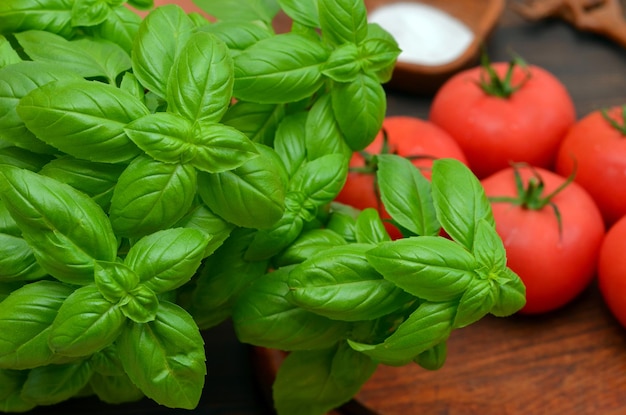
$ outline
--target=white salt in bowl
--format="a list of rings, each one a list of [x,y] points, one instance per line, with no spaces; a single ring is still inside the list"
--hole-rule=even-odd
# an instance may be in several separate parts
[[[478,64],[482,46],[497,24],[505,6],[505,0],[365,0],[369,21],[379,24],[393,35],[403,51],[399,57],[394,69],[392,79],[387,85],[392,88],[421,95],[432,95],[449,77],[462,70]]]

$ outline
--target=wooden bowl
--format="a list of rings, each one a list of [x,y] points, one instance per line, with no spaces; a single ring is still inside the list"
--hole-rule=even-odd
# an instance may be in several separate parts
[[[481,51],[481,46],[487,39],[497,24],[505,6],[505,0],[368,0],[364,0],[370,16],[379,8],[397,3],[421,3],[425,5],[435,7],[464,23],[473,35],[471,42],[460,55],[456,55],[454,59],[440,64],[419,64],[399,59],[396,64],[391,81],[386,85],[394,89],[421,95],[432,95],[446,80],[459,71],[475,65],[479,62]]]

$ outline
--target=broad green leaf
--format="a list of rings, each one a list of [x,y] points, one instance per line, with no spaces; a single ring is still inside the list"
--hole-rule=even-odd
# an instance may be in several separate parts
[[[356,222],[359,212],[358,210],[348,206],[333,202],[329,218],[325,225],[327,229],[329,229],[339,234],[346,242],[356,242],[357,238],[356,235],[357,233]],[[339,210],[338,207],[342,207]]]
[[[239,228],[234,230],[228,239],[210,256],[205,261],[199,270],[191,300],[191,309],[194,317],[200,326],[204,329],[214,326],[230,316],[234,302],[243,289],[253,281],[266,273],[268,261],[246,261],[244,255],[255,233],[249,229]],[[215,295],[218,291],[221,295]]]
[[[17,63],[21,62],[22,60],[15,50],[13,48],[5,36],[0,35],[0,69],[6,66]]]
[[[389,234],[387,233],[383,223],[377,210],[373,208],[367,208],[362,211],[357,218],[356,225],[356,239],[358,243],[371,244],[375,244],[390,240]]]
[[[97,261],[94,268],[94,279],[96,287],[102,296],[111,303],[115,304],[128,295],[140,282],[140,278],[138,274],[126,264],[117,261],[113,262]]]
[[[72,34],[74,30],[71,24],[72,11],[74,0],[3,0],[0,4],[0,21],[2,21],[2,25],[0,25],[0,34],[9,34],[32,29],[45,30],[65,36]]]
[[[347,43],[359,44],[367,35],[367,11],[363,0],[318,0],[318,7],[319,17],[323,38],[328,42],[334,45],[339,45]]]
[[[317,208],[330,202],[336,197],[345,183],[348,171],[348,163],[345,157],[340,154],[329,154],[303,164],[293,177],[289,185],[289,192],[297,195],[291,200],[300,203],[298,210],[289,206],[289,209],[296,212],[306,210],[312,211],[315,215]],[[303,218],[307,219],[305,214]]]
[[[178,55],[191,36],[195,26],[192,21],[179,6],[172,4],[156,8],[142,22],[133,46],[132,57],[132,64],[133,72],[145,87],[163,98],[167,96],[167,85],[170,73]]]
[[[359,59],[359,52],[357,46],[353,43],[346,43],[333,50],[328,60],[324,65],[322,69],[322,73],[333,80],[339,82],[351,82],[355,80],[362,68]]]
[[[237,20],[235,21],[218,21],[212,24],[208,24],[201,27],[197,30],[210,33],[222,40],[227,46],[230,54],[233,56],[250,46],[259,41],[270,37],[274,34],[270,27],[265,27],[254,21],[249,21]]]
[[[108,218],[99,206],[85,194],[53,179],[22,169],[6,166],[0,166],[0,192],[2,199],[13,218],[22,230],[24,239],[29,243],[39,263],[49,274],[62,281],[75,284],[86,284],[93,281],[93,268],[95,260],[113,261],[117,253],[117,241]]]
[[[146,94],[142,86],[139,82],[135,75],[131,72],[125,72],[120,83],[120,89],[124,90],[137,98],[145,102]]]
[[[132,402],[140,400],[145,396],[140,389],[136,387],[125,373],[121,375],[113,376],[106,376],[99,373],[94,373],[89,381],[89,385],[100,401],[110,404],[120,404]]]
[[[146,10],[151,9],[154,7],[154,0],[128,0],[128,4],[135,8],[142,10]]]
[[[203,204],[199,204],[191,209],[189,213],[178,222],[175,226],[195,229],[204,233],[209,237],[209,241],[205,249],[204,256],[207,257],[223,244],[235,227],[236,226],[224,220],[212,212]]]
[[[91,26],[99,24],[106,20],[111,10],[110,2],[105,0],[76,0],[72,9],[72,26]]]
[[[521,279],[511,269],[505,268],[494,281],[498,289],[494,289],[495,295],[495,301],[490,313],[498,317],[505,317],[513,314],[520,310],[526,303],[526,288]]]
[[[118,355],[117,348],[114,343],[93,354],[89,359],[93,367],[95,372],[107,376],[117,376],[124,375],[125,373]]]
[[[40,174],[70,185],[70,186],[87,194],[106,211],[108,210],[115,186],[119,177],[126,166],[119,164],[100,163],[74,158],[69,156],[65,156],[53,160],[41,168]]]
[[[276,130],[278,125],[285,116],[285,106],[281,104],[262,104],[251,102],[239,101],[231,106],[224,116],[221,121],[224,124],[235,128],[245,134],[250,139],[255,142],[269,146],[273,146]]]
[[[495,227],[491,206],[478,179],[473,174],[464,164],[457,160],[451,159],[439,159],[434,161],[432,175],[432,194],[437,215],[439,221],[448,235],[471,251],[475,249],[474,245],[477,225],[482,219]]]
[[[192,121],[198,121],[219,122],[228,108],[232,95],[234,80],[234,72],[233,62],[226,44],[210,33],[204,32],[198,32],[193,34],[177,56],[168,78],[166,99],[169,105],[168,110],[181,115]]]
[[[397,58],[401,51],[397,42],[390,33],[385,30],[378,24],[370,23],[368,27],[367,37],[358,45],[360,58],[365,72],[374,72],[381,83],[387,82],[391,79]]]
[[[289,354],[279,368],[273,390],[273,399],[279,415],[320,415],[338,407],[350,400],[371,376],[376,368],[376,363],[366,356],[353,350],[342,343],[332,348],[303,351],[295,351]]]
[[[57,360],[57,357],[48,345],[48,339],[53,321],[64,300],[72,293],[72,288],[61,283],[50,281],[40,281],[25,285],[14,291],[0,303],[0,369],[10,369],[23,370],[49,364]]]
[[[224,219],[238,226],[257,229],[265,229],[270,228],[283,216],[286,185],[284,166],[275,151],[269,147],[256,144],[259,156],[249,160],[236,169],[214,174],[203,173],[199,175],[198,184],[198,191],[204,203],[215,213]]]
[[[474,248],[474,254],[477,260],[482,266],[484,270],[483,278],[490,278],[492,272],[497,273],[505,269],[507,264],[506,251],[502,240],[492,223],[482,218],[476,225]]]
[[[296,22],[305,26],[316,28],[320,27],[318,7],[318,0],[308,0],[304,1],[300,0],[278,0],[278,2],[285,13]]]
[[[345,245],[346,241],[337,233],[329,229],[325,228],[323,229],[312,229],[301,233],[298,238],[291,243],[285,250],[280,253],[277,257],[273,258],[273,263],[278,267],[300,263],[324,250],[335,248],[335,247]]]
[[[302,99],[309,97],[321,87],[323,82],[321,67],[328,57],[329,52],[322,44],[306,36],[294,33],[288,33],[261,40],[234,57],[235,73],[234,95],[239,99],[254,101],[260,103],[285,103]]]
[[[295,267],[290,273],[288,283],[291,289],[288,299],[302,308],[333,319],[351,321],[374,319],[390,313],[406,302],[410,301],[412,297],[379,274],[367,261],[364,255],[372,246],[361,244],[352,244],[337,247],[330,251],[323,251]]]
[[[454,324],[454,328],[461,328],[474,323],[489,313],[495,303],[492,281],[485,279],[474,279],[469,284],[459,301],[457,313],[455,317]]]
[[[45,271],[41,267],[36,260],[33,251],[26,241],[20,237],[6,234],[0,232],[0,282],[38,279],[46,275]]]
[[[73,72],[85,78],[105,77],[111,84],[115,82],[117,75],[131,67],[130,57],[124,49],[115,43],[101,39],[85,38],[69,41],[58,35],[45,31],[32,30],[15,34],[16,38],[26,53],[32,60],[55,65],[67,71]],[[60,55],[64,59],[59,59]]]
[[[342,154],[349,160],[353,152],[346,142],[335,116],[330,95],[325,94],[316,100],[309,112],[306,122],[306,140],[307,156],[309,160],[313,160],[322,156],[335,153]]]
[[[374,344],[366,344],[347,340],[351,347],[371,357],[374,361],[391,366],[400,366],[405,365],[414,360],[418,355],[448,339],[452,329],[456,311],[456,304],[452,302],[424,302],[390,335],[382,343]]]
[[[5,412],[14,413],[26,412],[36,407],[36,403],[28,402],[21,397],[21,391],[25,382],[29,372],[27,371],[10,370],[0,369],[0,382],[3,386],[2,390],[0,390],[0,411]]]
[[[29,61],[24,61],[0,69],[0,140],[5,140],[16,146],[38,153],[52,153],[56,150],[36,137],[26,126],[16,111],[19,101],[31,91],[52,81],[60,80],[81,79],[78,75],[68,71],[53,64]]]
[[[56,353],[71,357],[77,357],[88,356],[112,344],[121,332],[124,325],[125,319],[118,305],[107,300],[93,283],[78,289],[68,296],[60,308],[50,329],[48,343],[50,348]]]
[[[142,20],[140,16],[122,5],[114,8],[108,15],[106,20],[99,25],[86,28],[88,33],[91,33],[94,37],[108,40],[114,42],[120,46],[130,55],[133,48],[134,41],[139,29],[140,24]]]
[[[35,368],[30,371],[21,391],[21,397],[26,401],[35,403],[39,405],[51,405],[65,401],[79,393],[88,383],[90,378],[93,373],[93,370],[88,360],[83,360],[65,364],[43,366]]]
[[[149,288],[145,284],[140,284],[127,294],[123,300],[122,298],[123,303],[120,307],[123,314],[135,323],[147,323],[155,320],[158,309],[160,303],[156,293]]]
[[[348,323],[331,320],[293,305],[287,298],[290,289],[287,282],[290,267],[285,267],[263,276],[246,288],[238,298],[233,309],[232,319],[238,339],[245,343],[282,350],[302,350],[324,348],[329,347],[338,342],[347,332],[349,328]]]
[[[173,408],[194,409],[198,405],[203,389],[206,369],[203,339],[191,316],[181,308],[174,304],[162,301],[154,321],[143,324],[133,323],[123,331],[117,342],[118,352],[125,370],[132,381],[147,396],[162,405]]]
[[[415,363],[428,370],[437,370],[443,367],[445,363],[447,356],[447,343],[448,342],[444,341],[421,353],[414,359]]]
[[[48,163],[55,158],[50,154],[39,154],[20,147],[12,146],[8,146],[6,147],[0,148],[0,164],[6,164],[21,168],[30,170],[36,172],[38,172]]]
[[[233,169],[240,166],[248,160],[259,155],[253,143],[242,133],[234,128],[217,123],[202,121],[193,122],[178,115],[169,113],[157,113],[145,116],[129,124],[125,130],[129,137],[143,150],[154,159],[167,163],[188,163],[201,170],[213,173],[217,173]]]
[[[271,229],[264,229],[257,231],[254,239],[247,251],[245,258],[250,261],[256,261],[269,259],[290,245],[300,234],[304,226],[304,220],[300,214],[296,211],[286,210],[280,220]]]
[[[74,157],[93,161],[114,163],[128,161],[139,154],[139,150],[129,139],[123,130],[126,124],[147,114],[148,110],[142,102],[132,95],[113,86],[93,81],[79,80],[81,81],[60,81],[52,82],[32,91],[20,100],[17,111],[29,129],[43,141]],[[61,112],[64,117],[58,117]]]
[[[113,228],[118,236],[139,237],[170,227],[183,217],[191,206],[195,197],[197,177],[195,169],[191,165],[167,164],[144,157],[139,157],[133,161],[121,175],[114,191],[109,214]]]
[[[142,284],[158,294],[173,290],[190,280],[200,265],[204,256],[205,248],[209,239],[206,234],[198,230],[189,228],[171,228],[166,230],[159,231],[144,237],[131,247],[125,259],[124,264],[131,268],[139,277]]]
[[[444,237],[428,236],[418,236],[380,244],[366,253],[367,261],[388,280],[417,297],[433,301],[445,301],[458,298],[473,279],[478,265],[474,257],[460,245]]]
[[[396,223],[417,235],[425,235],[430,236],[439,234],[440,228],[433,202],[430,183],[414,165],[408,160],[399,156],[389,154],[377,156],[378,168],[376,175],[382,201],[387,211]]]
[[[274,148],[282,159],[288,173],[289,177],[293,176],[307,159],[306,138],[306,127],[307,112],[301,112],[285,117],[279,124],[275,135]]]
[[[360,72],[353,81],[348,83],[334,83],[331,92],[333,113],[346,142],[353,151],[361,150],[369,145],[381,129],[386,112],[386,94],[378,79],[372,75]]]
[[[15,221],[11,216],[7,208],[5,203],[0,199],[0,232],[9,235],[22,238],[22,232],[21,230]]]
[[[259,20],[266,23],[270,23],[275,15],[280,10],[276,0],[239,0],[235,1],[231,0],[193,0],[196,4],[210,15],[220,20],[251,21]]]

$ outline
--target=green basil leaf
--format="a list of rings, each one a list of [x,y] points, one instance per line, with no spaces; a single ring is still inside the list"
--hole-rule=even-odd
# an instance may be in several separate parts
[[[278,125],[285,116],[285,106],[281,104],[261,104],[252,102],[238,101],[228,109],[221,121],[224,124],[235,128],[243,133],[253,141],[269,146],[273,146],[275,133]]]
[[[504,317],[512,315],[521,309],[526,304],[526,288],[519,276],[513,272],[510,268],[506,268],[500,272],[495,281],[498,287],[494,289],[495,293],[495,302],[489,313],[499,317]]]
[[[21,62],[22,60],[18,54],[13,48],[7,38],[1,35],[0,36],[0,69],[13,64]]]
[[[358,44],[367,36],[367,11],[363,0],[318,0],[318,6],[320,25],[324,39],[328,42],[334,45],[340,45],[346,43],[351,43]]]
[[[307,156],[309,160],[313,160],[322,156],[335,153],[342,154],[348,159],[351,157],[353,151],[348,145],[345,140],[344,135],[340,129],[334,114],[331,97],[328,93],[318,98],[308,113],[306,124],[306,140]]]
[[[114,262],[96,261],[94,269],[94,278],[95,284],[98,290],[107,301],[114,304],[124,297],[139,284],[140,280],[139,275],[135,272],[128,265],[118,262]]]
[[[89,359],[93,367],[95,372],[107,376],[120,376],[125,375],[125,373],[118,355],[117,348],[114,343],[93,354]]]
[[[428,370],[438,370],[444,366],[447,356],[447,343],[448,342],[444,341],[421,353],[414,359],[415,363]]]
[[[155,4],[154,5],[154,0],[128,0],[127,3],[133,7],[138,9],[141,10],[148,10],[153,8]]]
[[[144,116],[129,124],[125,130],[129,137],[143,150],[154,159],[167,163],[189,163],[201,170],[214,173],[230,170],[237,167],[258,154],[254,145],[244,134],[233,128],[216,123],[204,122],[200,121],[193,123],[189,120],[178,115],[169,113],[157,113]]]
[[[119,404],[137,401],[141,399],[145,396],[141,390],[135,386],[126,374],[114,376],[106,376],[99,373],[94,373],[89,381],[89,385],[100,401],[110,404]]]
[[[472,254],[458,244],[446,238],[433,236],[422,236],[401,239],[380,244],[366,253],[367,260],[371,263],[373,267],[387,279],[406,291],[418,297],[432,301],[445,301],[458,298],[464,291],[475,276],[474,270],[478,268],[478,264]]]
[[[170,227],[183,217],[191,206],[195,197],[197,185],[197,176],[196,171],[191,165],[167,164],[144,157],[137,157],[120,176],[112,197],[110,210],[109,214],[113,228],[118,236],[139,237]]]
[[[123,48],[130,55],[133,48],[134,40],[139,30],[139,27],[142,20],[140,16],[122,5],[112,9],[105,21],[98,25],[85,28],[86,32],[91,33],[94,37],[108,40],[114,42]]]
[[[21,230],[15,221],[11,216],[7,208],[5,203],[0,199],[0,232],[9,235],[18,237],[22,238],[22,232]]]
[[[64,300],[72,293],[72,288],[60,283],[51,281],[40,281],[25,285],[14,291],[0,303],[0,368],[22,370],[49,364],[56,361],[57,357],[48,345],[48,339],[53,321]]]
[[[189,314],[177,305],[163,301],[160,304],[155,321],[143,324],[133,323],[124,330],[117,341],[118,352],[124,368],[131,380],[148,397],[162,405],[173,408],[194,409],[198,404],[202,393],[206,371],[204,343],[198,328]]]
[[[87,194],[105,211],[109,210],[110,203],[116,183],[125,167],[124,165],[93,162],[74,158],[69,156],[65,156],[53,160],[41,168],[40,174],[70,185],[74,188]]]
[[[117,240],[107,216],[97,204],[85,194],[53,179],[22,169],[6,166],[0,166],[0,193],[7,208],[22,230],[24,239],[29,243],[39,264],[50,274],[61,281],[77,284],[86,284],[93,281],[93,268],[95,260],[113,261],[117,254]]]
[[[191,301],[191,311],[198,324],[204,329],[217,325],[231,315],[233,305],[237,297],[246,286],[266,273],[268,261],[247,261],[244,257],[245,253],[253,238],[255,233],[249,229],[239,228],[234,230],[229,238],[210,256],[205,261],[198,272]],[[214,294],[218,292],[222,294],[218,296]]]
[[[392,366],[402,366],[414,360],[417,356],[448,339],[452,329],[456,311],[456,302],[435,303],[431,302],[424,302],[390,335],[382,343],[374,344],[366,344],[348,340],[351,347],[369,356],[374,360],[380,363]]]
[[[369,264],[364,255],[372,246],[361,244],[352,244],[334,248],[331,252],[324,251],[301,263],[292,270],[288,282],[291,290],[288,299],[302,308],[336,320],[353,321],[372,319],[391,313],[402,304],[410,300],[411,296],[384,278]]]
[[[206,173],[200,174],[198,180],[198,192],[204,202],[212,211],[228,221],[238,226],[259,229],[267,229],[273,227],[283,215],[286,183],[286,173],[279,157],[274,150],[266,146],[255,144],[260,156],[248,160],[239,167],[235,169],[219,173],[210,174]]]
[[[355,80],[361,70],[361,63],[359,60],[359,52],[355,43],[346,43],[334,49],[329,58],[322,68],[322,73],[333,80],[339,82],[351,82]]]
[[[301,100],[310,96],[322,86],[323,82],[321,67],[328,57],[328,50],[319,42],[313,40],[309,37],[294,33],[287,33],[261,40],[234,57],[235,73],[234,95],[239,99],[253,101],[261,103],[284,103]]]
[[[62,402],[74,396],[78,393],[87,385],[92,374],[93,370],[88,360],[83,360],[66,364],[50,365],[35,368],[30,371],[22,389],[21,396],[26,401],[35,403],[39,405],[51,405]]]
[[[205,25],[199,28],[199,31],[210,33],[222,40],[227,46],[230,54],[233,56],[257,42],[263,39],[269,38],[273,35],[273,31],[268,27],[261,26],[255,21],[235,20],[237,21],[218,21],[212,24]]]
[[[360,211],[349,206],[333,202],[329,218],[326,224],[326,228],[331,230],[341,235],[344,240],[348,242],[356,242],[357,238],[356,237],[357,232],[356,227],[356,219]]]
[[[476,227],[481,220],[485,220],[490,225],[495,226],[491,206],[478,179],[473,174],[464,164],[457,160],[451,159],[439,159],[434,161],[432,175],[432,194],[439,221],[448,235],[471,251],[474,250]]]
[[[486,220],[481,219],[476,225],[474,248],[474,254],[478,262],[482,265],[486,272],[485,278],[490,278],[489,272],[498,272],[506,268],[507,261],[505,248],[501,238],[492,224]]]
[[[120,83],[120,89],[124,90],[137,98],[145,102],[145,92],[143,88],[134,74],[130,72],[125,72]]]
[[[91,26],[99,24],[106,20],[111,10],[111,7],[107,1],[101,0],[76,0],[72,9],[72,26]]]
[[[196,4],[203,10],[209,14],[219,20],[253,21],[258,20],[268,23],[271,22],[276,13],[280,10],[276,0],[238,0],[236,3],[231,0],[195,0]]]
[[[79,288],[70,294],[61,306],[51,327],[48,342],[50,347],[54,352],[65,356],[74,357],[88,356],[112,344],[119,335],[124,325],[125,319],[118,305],[108,301],[94,284],[92,284]]]
[[[300,308],[292,304],[287,298],[290,289],[287,282],[290,267],[285,267],[270,273],[258,279],[245,289],[237,299],[233,309],[232,316],[233,322],[238,339],[246,343],[283,350],[300,350],[324,348],[329,347],[338,342],[348,331],[349,327],[348,323],[331,320]]]
[[[129,267],[139,276],[141,283],[156,293],[164,293],[176,289],[189,281],[199,267],[204,256],[205,248],[209,239],[205,233],[191,228],[169,228],[144,237],[131,247],[123,263]]]
[[[0,393],[0,411],[12,413],[11,412],[21,413],[29,411],[37,406],[35,403],[24,400],[21,396],[21,392],[29,372],[27,371],[8,370],[0,369],[0,384],[4,385]]]
[[[140,284],[128,293],[122,300],[120,308],[124,315],[136,323],[147,323],[155,320],[159,305],[159,300],[156,294],[144,284]]]
[[[363,67],[366,72],[374,72],[381,83],[387,82],[391,79],[396,62],[401,50],[392,35],[376,23],[368,24],[368,31],[366,39],[358,45],[359,50],[359,54]]]
[[[359,73],[353,81],[348,83],[334,83],[331,92],[333,111],[339,127],[345,138],[346,142],[353,151],[361,150],[369,145],[381,129],[386,112],[386,94],[378,79],[369,74]]]
[[[301,233],[298,238],[293,241],[288,247],[273,259],[274,266],[279,267],[295,264],[298,264],[320,252],[327,249],[330,249],[347,244],[342,236],[335,232],[329,229],[313,229]]]
[[[0,140],[5,140],[16,146],[38,153],[53,153],[55,149],[38,138],[28,129],[16,111],[19,101],[31,91],[52,81],[60,80],[79,79],[78,75],[48,63],[24,61],[0,69]]]
[[[139,154],[139,150],[129,139],[123,129],[131,121],[147,114],[148,110],[142,102],[128,93],[113,86],[98,82],[82,81],[58,81],[49,83],[31,92],[20,100],[17,111],[29,129],[43,141],[77,158],[95,161],[114,163],[127,161]],[[58,113],[64,113],[63,117],[59,118]]]
[[[357,218],[356,225],[356,239],[358,243],[371,244],[378,244],[378,243],[391,240],[388,233],[387,233],[383,223],[377,210],[373,208],[367,208],[361,212]]]
[[[117,44],[101,39],[85,38],[69,41],[61,36],[45,31],[32,30],[15,34],[19,44],[23,47],[25,52],[32,60],[55,65],[67,71],[73,72],[85,78],[105,77],[109,82],[114,82],[118,74],[131,68],[131,59],[127,52]],[[63,59],[58,58],[63,55]]]
[[[343,343],[332,348],[303,351],[295,351],[289,354],[279,368],[273,389],[273,398],[278,414],[315,415],[325,413],[340,406],[351,399],[371,376],[375,370],[376,365],[370,358],[347,348]]]
[[[305,26],[316,28],[320,27],[318,8],[318,0],[301,1],[297,0],[278,0],[282,10],[294,21]]]
[[[274,148],[281,158],[286,168],[288,174],[291,178],[307,159],[306,139],[306,131],[305,126],[308,113],[300,112],[286,117],[280,123],[277,128],[274,143]]]
[[[289,192],[299,195],[292,200],[300,202],[300,210],[316,208],[328,203],[332,201],[340,191],[344,184],[348,173],[348,162],[342,154],[329,154],[303,164],[293,177],[289,185]],[[293,207],[291,211],[296,211]]]
[[[75,0],[5,0],[0,3],[0,21],[2,21],[0,28],[0,34],[7,34],[34,29],[46,30],[67,37],[72,34],[74,30],[71,24],[72,8]]]
[[[205,249],[204,257],[207,257],[223,244],[236,226],[224,220],[212,212],[202,203],[197,206],[193,207],[187,215],[178,222],[175,226],[195,229],[204,233],[209,237],[209,241]]]
[[[256,234],[254,239],[246,252],[245,258],[250,261],[256,261],[269,259],[291,244],[300,234],[304,226],[304,220],[298,212],[294,212],[290,210],[286,210],[282,218],[270,229],[259,230]]]
[[[32,249],[25,240],[20,237],[6,234],[0,232],[0,282],[38,279],[46,275],[46,273],[37,262]]]
[[[198,32],[193,34],[179,53],[169,75],[166,98],[169,105],[168,110],[181,115],[192,121],[202,120],[212,122],[218,122],[226,111],[231,100],[234,80],[233,75],[233,62],[226,44],[210,33]]]
[[[170,72],[175,64],[176,58],[193,33],[195,27],[192,21],[179,6],[172,4],[156,8],[141,23],[136,39],[133,45],[132,58],[132,64],[133,72],[145,87],[163,98],[167,96],[167,85]]]
[[[482,279],[474,279],[469,284],[459,301],[457,313],[455,317],[454,324],[454,328],[461,328],[469,325],[479,320],[490,312],[495,303],[495,299],[493,291],[493,285],[490,280]]]
[[[17,167],[30,170],[36,172],[40,171],[47,163],[54,159],[54,155],[44,154],[39,154],[20,147],[12,146],[8,146],[6,147],[0,148],[0,164],[6,164]]]
[[[436,235],[441,231],[433,201],[430,183],[410,161],[397,155],[377,155],[378,167],[376,175],[382,201],[387,211],[397,224],[417,235]]]

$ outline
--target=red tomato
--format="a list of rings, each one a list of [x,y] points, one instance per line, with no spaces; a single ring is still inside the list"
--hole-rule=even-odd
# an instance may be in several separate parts
[[[598,253],[605,232],[604,225],[599,209],[588,193],[575,182],[572,182],[550,199],[560,212],[561,228],[553,207],[549,204],[534,210],[531,206],[513,204],[509,202],[496,202],[492,200],[492,205],[497,231],[503,241],[507,254],[507,265],[519,275],[526,287],[527,303],[520,313],[525,314],[541,313],[557,309],[577,297],[589,284],[595,275]],[[516,198],[518,194],[514,173],[514,168],[510,167],[483,179],[482,183],[488,198],[505,197]],[[544,198],[552,193],[568,179],[541,168],[534,169],[545,185],[541,194]],[[526,188],[530,179],[535,175],[530,167],[522,167],[517,169]]]
[[[613,314],[622,325],[626,328],[626,216],[617,221],[608,231],[601,246],[598,265],[598,282],[601,293],[607,305]]]
[[[416,117],[406,116],[389,116],[383,121],[382,130],[364,152],[371,154],[380,154],[383,149],[383,130],[387,136],[388,153],[398,154],[405,157],[416,156],[424,156],[412,160],[413,164],[420,168],[425,177],[430,178],[432,163],[436,158],[455,158],[467,164],[466,158],[456,142],[443,130],[429,122]],[[365,159],[361,153],[355,151],[350,164],[352,170],[348,175],[347,181],[336,200],[362,210],[370,207],[377,208],[383,219],[389,219],[389,215],[381,204],[375,184],[375,172],[359,172],[353,170],[363,168],[366,164]],[[386,222],[385,225],[391,237],[396,239],[402,236],[399,230],[391,224]]]
[[[511,85],[520,87],[507,98],[488,94],[479,85],[481,78],[487,76],[484,68],[480,66],[460,72],[444,83],[434,96],[429,116],[431,121],[445,130],[459,143],[469,162],[469,166],[480,179],[509,166],[511,162],[524,162],[542,168],[552,169],[558,147],[567,130],[576,120],[575,107],[570,95],[562,83],[546,70],[532,65],[525,68],[516,65],[512,71]],[[492,63],[492,67],[501,78],[506,72],[509,64],[504,62]]]
[[[575,181],[587,190],[595,200],[603,215],[605,223],[609,226],[626,214],[626,132],[612,126],[602,115],[602,111],[598,110],[589,114],[576,123],[569,131],[563,140],[557,155],[556,170],[559,174],[566,176],[570,175],[576,166],[576,174]],[[624,121],[621,107],[612,107],[607,114],[618,124],[623,125]]]

